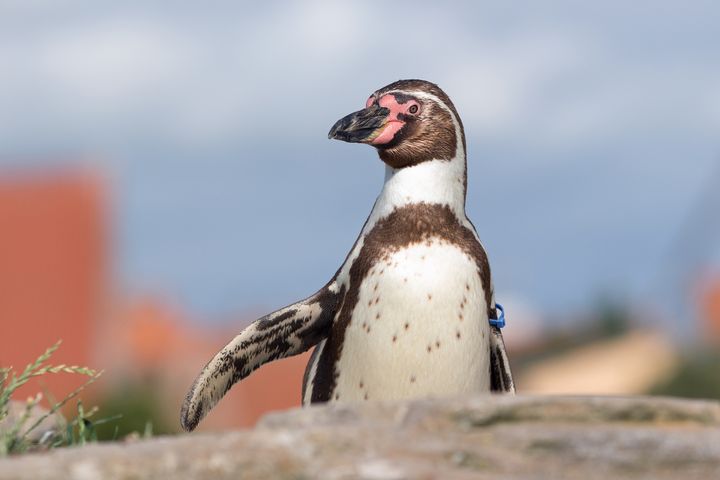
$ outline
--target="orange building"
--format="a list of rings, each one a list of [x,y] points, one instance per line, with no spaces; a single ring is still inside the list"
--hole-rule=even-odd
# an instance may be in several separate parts
[[[93,175],[75,172],[69,173],[17,174],[0,177],[0,365],[21,369],[59,339],[63,340],[63,345],[53,358],[54,363],[91,365],[92,359],[94,328],[101,312],[106,283],[105,201],[102,182]],[[82,383],[72,375],[43,376],[48,390],[59,396]],[[27,385],[18,398],[36,393],[38,387]]]

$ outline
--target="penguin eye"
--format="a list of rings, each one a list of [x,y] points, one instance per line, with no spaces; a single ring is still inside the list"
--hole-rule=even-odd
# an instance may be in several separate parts
[[[416,114],[418,112],[419,108],[417,104],[414,104],[409,107],[408,112],[412,114]]]

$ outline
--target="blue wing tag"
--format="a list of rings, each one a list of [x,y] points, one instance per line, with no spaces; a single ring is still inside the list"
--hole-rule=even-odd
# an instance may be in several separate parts
[[[498,319],[489,319],[490,325],[501,329],[506,326],[505,318],[505,314],[504,309],[501,304],[497,303],[496,302],[495,306],[498,313]]]

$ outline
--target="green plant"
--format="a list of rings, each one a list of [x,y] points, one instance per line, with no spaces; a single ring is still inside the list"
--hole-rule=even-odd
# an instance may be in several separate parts
[[[88,426],[89,418],[96,410],[85,412],[82,403],[78,402],[78,417],[67,424],[67,431],[58,433],[50,438],[41,438],[37,441],[31,440],[31,434],[47,419],[54,415],[69,401],[78,396],[81,391],[99,378],[102,372],[85,367],[64,364],[52,365],[47,363],[51,356],[59,347],[62,342],[58,341],[24,369],[18,376],[11,367],[0,368],[0,427],[0,456],[27,451],[35,443],[46,443],[51,446],[82,444],[93,439],[94,427],[92,423]],[[17,418],[9,418],[12,396],[22,386],[34,378],[56,373],[68,373],[82,375],[88,377],[87,381],[57,402],[51,401],[50,409],[41,413],[33,419],[33,415],[43,396],[39,393],[25,402],[24,408]]]
[[[66,425],[65,435],[52,444],[52,447],[82,445],[91,442],[98,442],[97,427],[102,425],[122,418],[120,414],[91,421],[90,418],[99,410],[96,406],[86,412],[80,399],[77,405],[77,416]],[[115,432],[113,439],[117,438],[118,429],[116,424]]]

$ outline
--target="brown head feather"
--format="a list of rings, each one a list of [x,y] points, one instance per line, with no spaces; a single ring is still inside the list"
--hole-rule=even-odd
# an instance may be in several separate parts
[[[413,98],[422,104],[422,113],[416,118],[408,118],[405,127],[397,134],[395,139],[387,144],[378,146],[380,158],[387,164],[394,168],[401,168],[432,160],[450,160],[456,156],[457,140],[455,128],[451,114],[438,103],[424,98]],[[372,96],[379,98],[388,93],[398,91],[411,97],[414,92],[423,92],[434,96],[450,110],[459,124],[463,150],[465,150],[465,139],[463,126],[456,109],[449,97],[435,84],[422,80],[413,79],[394,82],[376,91]]]

